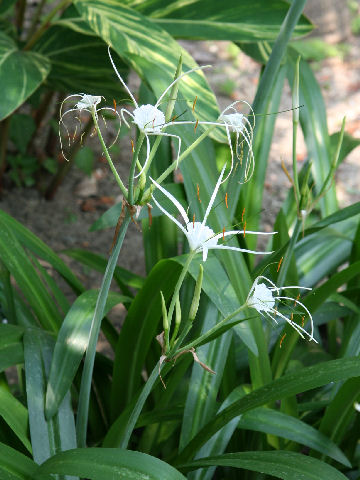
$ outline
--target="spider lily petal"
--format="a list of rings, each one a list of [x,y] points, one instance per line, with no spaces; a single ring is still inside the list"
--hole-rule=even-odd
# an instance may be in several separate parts
[[[196,67],[185,72],[180,75],[174,80],[170,84],[159,97],[155,105],[148,104],[139,106],[135,98],[121,76],[117,69],[110,52],[110,46],[108,46],[108,53],[114,70],[121,83],[129,95],[135,107],[135,109],[131,112],[123,107],[120,112],[125,124],[129,127],[129,125],[125,119],[124,114],[125,113],[131,117],[133,122],[146,137],[147,141],[147,150],[145,162],[139,174],[133,178],[137,178],[144,170],[148,162],[150,154],[150,146],[148,136],[151,135],[166,136],[176,138],[178,142],[178,148],[176,162],[176,166],[180,155],[181,143],[181,139],[178,135],[166,133],[164,131],[167,126],[174,125],[174,122],[166,122],[165,115],[159,108],[161,102],[170,89],[179,81],[184,77],[198,70],[200,70],[211,67],[209,65]]]
[[[113,113],[118,117],[119,121],[119,125],[116,137],[108,148],[110,148],[116,142],[120,132],[121,122],[119,113],[112,107],[107,107],[97,108],[98,104],[105,98],[102,96],[97,96],[81,93],[77,94],[72,94],[66,97],[62,102],[60,108],[59,131],[59,137],[61,150],[63,155],[66,160],[68,160],[64,152],[61,134],[61,126],[63,127],[69,140],[69,147],[71,143],[70,139],[71,137],[69,130],[64,121],[64,119],[69,113],[74,112],[80,112],[85,111],[89,113],[94,116],[96,121],[98,121],[98,113],[104,110],[107,110]],[[76,98],[80,97],[80,100],[71,108],[63,112],[63,106],[68,100]],[[80,118],[76,117],[78,122],[81,123]],[[76,135],[74,133],[73,137]],[[76,134],[76,128],[75,131]]]
[[[298,289],[311,290],[310,288],[295,286],[278,287],[270,280],[267,277],[259,276],[255,280],[251,288],[246,301],[247,306],[256,309],[263,317],[265,314],[277,323],[276,317],[282,318],[296,330],[302,338],[304,338],[304,334],[317,343],[313,336],[313,322],[312,315],[304,304],[297,299],[290,297],[279,295],[280,290],[287,289]],[[276,301],[289,300],[302,308],[309,318],[311,323],[311,333],[308,332],[290,318],[278,311],[276,307]],[[262,279],[264,283],[259,283]],[[267,286],[265,282],[269,283]]]
[[[154,185],[175,205],[182,217],[185,223],[185,227],[159,204],[159,202],[152,196],[154,202],[162,212],[180,228],[188,240],[189,246],[192,252],[203,252],[203,261],[206,261],[209,249],[221,249],[232,250],[257,254],[268,254],[273,252],[260,252],[224,245],[218,245],[218,240],[223,237],[238,234],[243,234],[243,230],[234,230],[217,234],[208,226],[206,225],[206,221],[213,205],[216,196],[222,181],[226,165],[224,165],[212,194],[202,222],[190,222],[187,214],[185,210],[176,198],[154,180],[150,178]],[[270,235],[277,233],[275,231],[270,233],[263,233]],[[248,232],[253,234],[257,234],[262,232]]]

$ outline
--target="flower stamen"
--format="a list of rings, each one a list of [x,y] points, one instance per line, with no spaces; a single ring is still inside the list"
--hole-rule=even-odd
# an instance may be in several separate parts
[[[277,274],[279,272],[283,259],[283,255],[280,259],[280,260],[277,267]]]
[[[226,192],[225,196],[225,200],[226,208],[228,208],[228,193]]]
[[[197,184],[197,197],[199,201],[200,204],[201,202],[199,190],[199,184]]]
[[[196,133],[196,132],[197,126],[198,128],[199,119],[197,119],[194,127],[194,133]]]
[[[284,340],[287,334],[286,333],[281,337],[279,347],[280,349],[282,347],[282,343]]]
[[[197,100],[197,95],[194,100],[192,108],[192,112],[196,111],[195,110],[195,108]]]
[[[223,241],[225,241],[225,227],[224,226],[222,231],[223,233]]]
[[[246,228],[246,220],[244,223],[243,233],[243,237],[245,238]]]
[[[244,206],[242,213],[241,222],[243,222],[243,220],[245,212],[245,208]]]

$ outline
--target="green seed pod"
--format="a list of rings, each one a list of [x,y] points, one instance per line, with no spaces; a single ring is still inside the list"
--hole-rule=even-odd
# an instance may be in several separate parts
[[[200,263],[199,270],[199,271],[196,283],[193,297],[189,313],[189,319],[192,323],[193,322],[196,316],[198,309],[199,305],[202,286],[203,276],[203,268],[201,264]]]

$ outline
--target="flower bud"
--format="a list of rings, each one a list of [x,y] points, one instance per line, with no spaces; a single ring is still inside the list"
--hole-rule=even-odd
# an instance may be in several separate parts
[[[201,264],[200,263],[199,270],[199,271],[196,283],[193,297],[189,313],[189,318],[190,322],[193,322],[196,316],[198,309],[199,305],[202,286],[203,276],[203,268]]]

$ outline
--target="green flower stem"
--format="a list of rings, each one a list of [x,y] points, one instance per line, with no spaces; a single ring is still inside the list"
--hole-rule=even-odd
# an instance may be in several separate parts
[[[245,303],[218,323],[212,328],[204,334],[188,344],[181,348],[177,349],[181,344],[181,343],[187,334],[189,330],[187,330],[185,335],[181,335],[175,345],[174,351],[170,353],[173,355],[178,354],[195,347],[211,336],[224,326],[227,322],[233,318],[247,307],[247,304]],[[185,326],[184,331],[186,330]]]
[[[157,179],[156,182],[160,184],[168,177],[187,156],[189,156],[194,149],[216,128],[216,126],[212,126],[201,134],[179,157],[178,162],[174,161]],[[151,194],[155,187],[152,184],[145,192],[143,196],[144,200],[143,199],[143,204],[147,203],[150,200]]]
[[[112,161],[106,146],[97,121],[95,109],[93,109],[92,112],[92,116],[98,136],[106,158],[113,174],[125,198],[129,197],[128,196],[128,192],[121,179]]]
[[[285,254],[282,262],[277,281],[277,287],[281,287],[284,286],[289,267],[290,267],[291,259],[295,249],[296,244],[298,240],[300,233],[302,230],[302,221],[300,218],[296,218],[296,223]]]
[[[127,199],[130,205],[133,205],[134,201],[134,181],[135,169],[138,162],[138,157],[145,135],[141,132],[137,142],[136,148],[134,152],[129,174],[129,180],[128,195]],[[140,167],[141,169],[141,165],[139,163]]]
[[[166,355],[169,351],[170,345],[169,334],[171,327],[172,318],[176,302],[183,282],[190,265],[190,264],[196,253],[195,251],[190,252],[184,265],[178,280],[176,284],[168,312],[168,320],[169,328],[167,333],[165,336],[165,351]]]
[[[334,176],[337,166],[343,140],[345,129],[346,117],[344,117],[342,123],[339,140],[338,142],[336,151],[330,169],[329,173],[318,195],[314,202],[314,204],[319,200],[321,199],[324,194],[325,194],[328,187],[330,186]]]
[[[293,113],[293,143],[292,147],[293,173],[293,178],[295,198],[298,210],[301,208],[299,207],[300,201],[300,194],[298,174],[296,153],[297,147],[297,134],[299,122],[299,68],[300,56],[299,56],[296,63],[295,72],[295,76],[294,80],[292,101]]]
[[[119,448],[127,448],[132,432],[135,427],[137,421],[145,403],[158,377],[163,365],[159,365],[159,362],[157,362],[141,392],[139,397],[130,415],[126,424],[120,441],[118,445]]]
[[[119,234],[112,252],[109,258],[100,289],[91,325],[88,347],[86,353],[82,375],[79,397],[78,409],[76,427],[76,431],[78,447],[83,448],[86,446],[86,436],[88,420],[89,403],[93,370],[96,351],[96,346],[106,303],[114,271],[117,264],[118,258],[125,235],[131,218],[127,208],[125,217],[121,226]]]
[[[44,19],[38,30],[35,31],[28,40],[26,44],[23,49],[25,51],[30,50],[37,41],[45,32],[48,28],[51,21],[56,14],[61,10],[65,8],[71,4],[73,0],[62,0]]]

